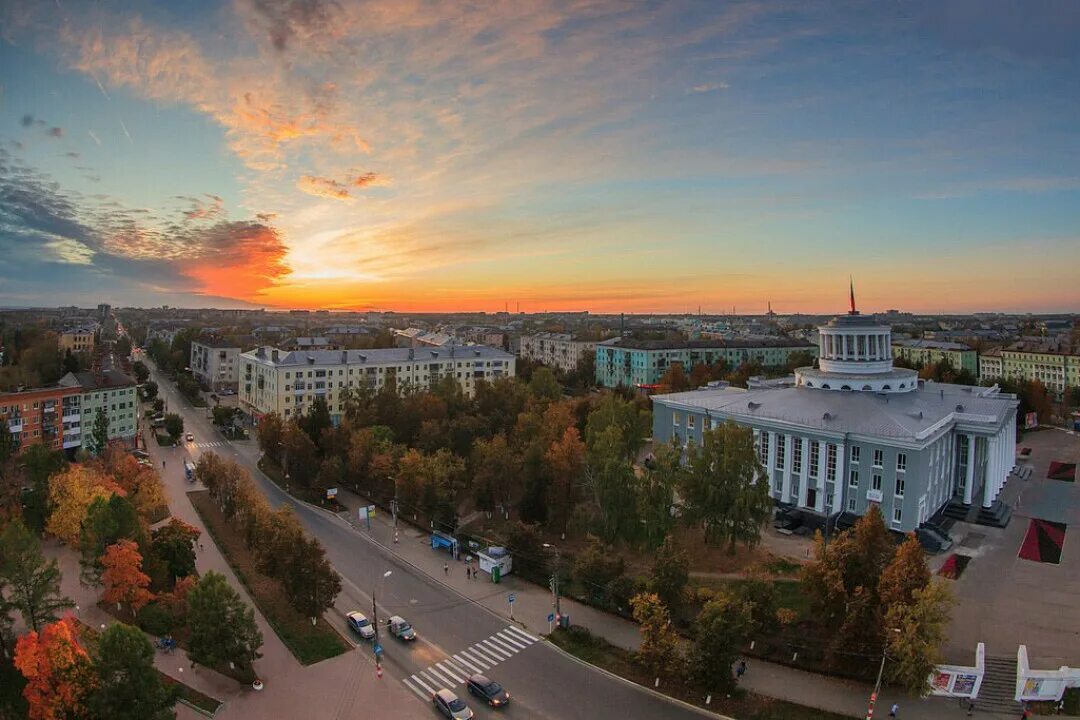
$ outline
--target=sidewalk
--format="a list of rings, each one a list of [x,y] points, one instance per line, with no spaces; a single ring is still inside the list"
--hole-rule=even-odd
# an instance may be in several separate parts
[[[508,595],[514,593],[513,615],[515,623],[535,634],[549,633],[548,615],[554,612],[552,594],[546,589],[510,574],[495,586],[484,572],[475,580],[466,579],[463,560],[455,562],[445,550],[431,549],[428,534],[402,522],[398,525],[398,542],[394,543],[392,518],[380,509],[368,529],[366,523],[359,520],[355,510],[339,514],[355,528],[444,585],[501,616],[510,619]],[[813,673],[757,659],[749,659],[747,673],[741,681],[742,687],[757,694],[855,717],[865,717],[872,687],[866,684]],[[614,645],[636,651],[641,641],[639,628],[635,623],[563,597],[560,602],[562,613],[569,615],[573,624],[582,626]],[[919,699],[886,688],[880,694],[875,713],[875,717],[886,717],[893,702],[899,704],[903,719],[966,719],[966,706],[954,699],[936,698]],[[364,505],[365,500],[344,488],[338,489],[344,503],[354,508]],[[1014,720],[1011,716],[977,713],[977,717],[995,720]],[[444,563],[449,564],[449,572],[444,574]]]

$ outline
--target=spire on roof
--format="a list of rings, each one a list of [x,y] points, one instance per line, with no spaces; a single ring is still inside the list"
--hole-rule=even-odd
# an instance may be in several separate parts
[[[850,298],[850,306],[849,315],[858,315],[859,313],[856,309],[854,291],[853,284],[853,280],[852,276],[849,276]]]

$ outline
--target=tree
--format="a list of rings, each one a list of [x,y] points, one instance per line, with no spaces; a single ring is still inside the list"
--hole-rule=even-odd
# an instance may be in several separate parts
[[[283,439],[283,468],[287,478],[305,487],[309,487],[317,471],[318,448],[307,433],[295,421],[285,424]]]
[[[690,379],[685,372],[681,363],[672,363],[658,381],[664,392],[672,393],[681,392],[692,389],[693,386]]]
[[[69,348],[65,350],[62,366],[64,373],[76,373],[80,371],[80,363],[78,358]]]
[[[49,477],[68,466],[63,451],[51,449],[42,444],[28,446],[16,460],[22,471],[24,483],[29,486],[29,492],[22,492],[23,518],[29,528],[38,533],[44,532],[47,520],[49,500]]]
[[[144,400],[150,401],[157,397],[159,387],[157,383],[153,381],[147,381],[142,384],[141,392]]]
[[[931,576],[922,547],[914,533],[910,533],[908,537],[896,551],[891,561],[883,570],[880,577],[878,592],[884,613],[894,605],[911,603],[917,590],[922,589],[931,582]]]
[[[666,607],[675,609],[681,606],[689,579],[689,563],[687,555],[670,534],[656,551],[649,581],[649,589],[659,597]]]
[[[49,501],[52,508],[46,527],[47,531],[70,545],[77,545],[80,539],[81,529],[90,505],[96,497],[106,499],[113,493],[121,494],[125,493],[113,480],[96,468],[75,464],[49,478]]]
[[[533,373],[528,385],[529,392],[532,397],[540,401],[551,401],[556,400],[562,396],[562,389],[554,373],[550,368],[544,367],[540,367]]]
[[[177,579],[193,575],[195,571],[195,544],[201,533],[198,529],[178,518],[174,517],[167,524],[154,530],[152,534],[152,546],[155,555],[165,563],[172,578]]]
[[[153,594],[148,590],[150,579],[142,570],[142,557],[135,543],[129,540],[122,540],[107,547],[101,559],[103,570],[101,578],[104,588],[103,601],[129,605],[132,616],[153,598]]]
[[[119,448],[115,448],[106,455],[106,468],[116,482],[126,493],[126,497],[140,516],[150,523],[158,522],[168,515],[168,510],[164,487],[160,476],[154,468],[141,465],[134,457]]]
[[[549,446],[544,456],[551,479],[548,489],[548,520],[553,528],[565,533],[571,509],[576,503],[579,485],[585,468],[585,446],[576,427],[566,427],[563,436]]]
[[[141,361],[135,361],[132,365],[132,371],[138,384],[144,384],[149,380],[150,372],[146,364]]]
[[[639,478],[638,505],[638,512],[641,522],[641,538],[647,547],[655,549],[669,537],[677,522],[677,517],[673,511],[675,504],[675,490],[679,484],[681,474],[684,470],[681,461],[681,451],[673,444],[665,444],[657,447],[655,456],[646,461],[646,468]],[[671,608],[675,608],[673,604],[666,600]]]
[[[81,564],[83,581],[89,584],[95,584],[100,581],[100,575],[102,570],[101,559],[107,547],[123,540],[131,540],[144,547],[146,543],[146,532],[133,506],[126,498],[114,494],[106,498],[95,498],[90,505],[80,533]]]
[[[284,424],[282,418],[279,414],[271,412],[263,416],[259,421],[257,428],[257,438],[260,448],[265,455],[280,465],[282,456],[282,444],[284,437]]]
[[[786,372],[791,373],[802,367],[814,367],[816,357],[814,353],[808,350],[801,350],[789,354],[785,366]]]
[[[655,677],[679,675],[682,666],[679,638],[672,626],[668,609],[656,593],[639,593],[630,600],[634,619],[641,627],[642,640],[636,655],[637,660]]]
[[[300,425],[315,445],[320,446],[324,430],[332,426],[331,416],[325,399],[318,397],[310,406],[306,415],[299,421]]]
[[[182,416],[176,413],[167,413],[164,418],[164,429],[168,435],[174,442],[180,438],[184,431],[184,421]]]
[[[729,552],[733,553],[737,542],[751,548],[759,542],[761,527],[772,511],[772,504],[767,476],[758,459],[751,431],[729,421],[716,428],[704,431],[702,446],[691,445],[687,452],[686,472],[681,474],[680,494],[684,501],[684,517],[688,523],[702,525],[706,542],[715,545],[727,543]]]
[[[192,660],[209,667],[232,662],[250,672],[252,662],[261,656],[258,650],[262,643],[262,636],[256,624],[252,608],[246,606],[238,594],[227,582],[223,575],[210,571],[200,579],[187,595],[188,621],[190,631],[189,654]]]
[[[233,420],[238,411],[237,408],[219,405],[212,408],[212,420],[214,424],[223,427],[230,426]]]
[[[71,607],[73,603],[60,594],[60,582],[61,574],[56,560],[45,561],[38,538],[28,531],[21,521],[16,519],[8,524],[0,535],[0,614],[6,615],[11,608],[19,611],[27,627],[35,631],[40,631],[45,624],[54,620],[58,611]]]
[[[611,542],[620,539],[630,542],[637,539],[641,530],[638,513],[638,480],[624,453],[624,438],[618,425],[610,425],[597,436],[590,451],[585,480],[599,514],[599,531],[604,540]]]
[[[535,580],[544,578],[547,572],[543,539],[537,525],[514,520],[507,524],[503,531],[503,542],[510,549],[514,559],[514,570],[523,577]]]
[[[90,450],[94,455],[99,456],[103,455],[108,447],[109,437],[109,425],[108,418],[103,407],[98,408],[91,431],[91,437]]]
[[[778,594],[774,582],[759,572],[749,571],[743,581],[736,587],[735,596],[738,600],[747,606],[751,615],[753,633],[766,633],[772,629],[777,619],[777,606]]]
[[[282,576],[282,583],[294,608],[308,617],[315,618],[321,617],[333,604],[341,588],[341,578],[326,558],[324,549],[317,539],[301,537]]]
[[[612,547],[604,544],[594,537],[590,537],[588,545],[576,555],[572,568],[573,578],[595,598],[602,600],[611,600],[607,597],[609,586],[625,572],[625,563]]]
[[[644,439],[649,435],[650,419],[648,413],[640,410],[634,401],[624,399],[613,393],[604,395],[600,401],[587,417],[585,435],[586,445],[590,451],[594,450],[602,435],[611,426],[617,427],[618,451],[624,458],[633,458],[644,443]]]
[[[693,641],[688,659],[690,678],[706,689],[726,692],[735,688],[731,668],[750,635],[753,624],[750,608],[732,596],[726,594],[707,602],[694,623]]]
[[[90,656],[79,642],[77,621],[69,616],[57,622],[44,626],[40,632],[33,630],[19,638],[16,646],[15,665],[27,681],[23,694],[29,706],[29,720],[92,720],[87,701],[93,690],[96,679]]]
[[[930,689],[929,680],[934,669],[941,661],[940,647],[945,637],[945,632],[950,620],[950,607],[953,601],[947,587],[940,581],[932,581],[924,587],[914,590],[910,603],[899,603],[891,606],[885,616],[885,627],[899,629],[899,633],[888,632],[887,651],[889,661],[886,665],[888,682],[899,685],[909,692],[921,696],[927,695]]]
[[[113,624],[101,634],[94,650],[94,668],[97,678],[96,686],[89,695],[88,705],[95,717],[113,720],[170,720],[176,716],[173,708],[179,693],[179,686],[166,687],[154,665],[154,649],[141,630],[122,623]]]

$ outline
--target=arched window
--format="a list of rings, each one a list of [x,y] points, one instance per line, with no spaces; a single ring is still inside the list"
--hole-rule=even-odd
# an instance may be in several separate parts
[[[848,385],[843,385],[841,388],[842,391],[850,391],[851,389],[852,388]]]
[[[808,381],[805,383],[807,387],[813,387],[813,383]]]
[[[887,384],[885,384],[884,386],[883,384],[882,390],[890,390],[892,389],[891,385]]]
[[[869,391],[872,389],[870,385],[864,385],[862,388],[863,391]]]
[[[901,383],[899,386],[899,389],[903,389],[906,387],[905,383]]]
[[[828,383],[821,385],[822,389],[831,389],[830,385]]]

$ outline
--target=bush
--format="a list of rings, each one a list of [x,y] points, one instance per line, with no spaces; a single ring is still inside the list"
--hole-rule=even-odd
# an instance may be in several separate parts
[[[152,602],[141,608],[136,615],[136,623],[139,628],[154,636],[163,636],[167,634],[173,634],[177,627],[176,620],[168,610],[157,602]]]

